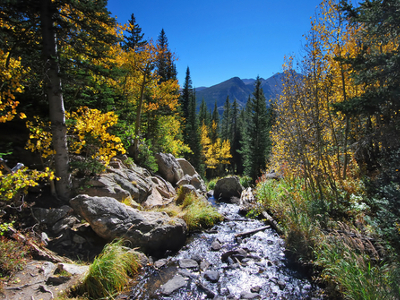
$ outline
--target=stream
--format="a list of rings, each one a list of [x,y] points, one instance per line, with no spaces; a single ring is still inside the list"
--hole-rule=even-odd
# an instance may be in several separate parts
[[[191,299],[311,299],[322,299],[321,292],[306,276],[289,267],[289,262],[285,256],[284,242],[274,230],[266,227],[265,223],[259,220],[249,219],[238,214],[239,208],[236,204],[217,203],[218,210],[226,219],[207,231],[191,234],[186,245],[175,255],[156,261],[145,269],[136,281],[135,285],[132,289],[128,299],[174,299],[178,300]],[[236,237],[234,235],[264,228],[258,232]]]

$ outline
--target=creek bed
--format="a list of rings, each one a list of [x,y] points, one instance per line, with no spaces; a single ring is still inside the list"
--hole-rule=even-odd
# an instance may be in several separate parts
[[[239,206],[232,204],[221,203],[217,205],[220,213],[227,219],[205,232],[191,234],[187,244],[176,254],[156,262],[150,267],[146,267],[144,272],[140,275],[128,298],[130,299],[234,299],[322,299],[320,290],[303,275],[288,266],[288,261],[285,256],[284,242],[274,230],[269,228],[245,236],[235,237],[237,234],[265,227],[262,221],[246,218],[238,214]]]

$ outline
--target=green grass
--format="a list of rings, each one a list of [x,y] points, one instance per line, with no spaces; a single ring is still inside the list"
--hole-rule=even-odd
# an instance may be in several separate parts
[[[106,245],[102,252],[93,262],[90,266],[87,274],[78,288],[78,293],[85,295],[91,299],[108,298],[123,290],[128,283],[130,278],[129,275],[136,273],[140,266],[137,256],[133,253],[128,251],[126,247],[123,247],[123,241],[121,240]]]
[[[181,205],[183,211],[183,215],[182,217],[186,223],[190,231],[212,227],[216,223],[223,220],[221,213],[220,215],[214,206],[204,200],[200,199],[195,195],[191,193],[186,195]]]

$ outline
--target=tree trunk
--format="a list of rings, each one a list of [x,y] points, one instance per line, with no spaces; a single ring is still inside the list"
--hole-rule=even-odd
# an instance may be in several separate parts
[[[141,123],[141,119],[142,109],[144,98],[144,91],[146,83],[147,68],[146,66],[143,76],[143,80],[142,84],[140,88],[140,96],[136,114],[135,132],[134,143],[134,159],[136,163],[138,159],[139,145],[140,129]]]
[[[55,175],[60,179],[56,181],[56,188],[59,199],[68,202],[71,190],[71,177],[69,171],[69,160],[67,144],[67,129],[65,121],[65,114],[63,98],[61,86],[61,80],[59,74],[59,66],[57,60],[57,47],[52,14],[58,11],[52,9],[52,0],[40,0],[41,9],[40,14],[41,23],[43,54],[42,52],[45,71],[45,89],[49,104],[49,112],[51,124],[51,129],[54,149],[56,153],[54,158],[55,168]]]

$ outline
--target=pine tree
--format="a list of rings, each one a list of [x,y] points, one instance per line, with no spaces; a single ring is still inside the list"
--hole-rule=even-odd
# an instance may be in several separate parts
[[[187,67],[185,79],[180,99],[181,108],[183,117],[185,119],[185,123],[187,121],[189,113],[189,103],[191,98],[193,94],[192,80],[191,80],[189,67]]]
[[[125,31],[130,35],[124,35],[124,43],[122,47],[125,51],[133,50],[135,51],[139,51],[147,42],[144,38],[144,34],[138,24],[136,24],[136,20],[134,15],[132,12],[130,20],[128,22],[128,27]]]
[[[176,79],[177,75],[177,72],[175,64],[173,60],[173,56],[168,47],[169,47],[168,40],[166,35],[164,29],[162,29],[158,38],[157,43],[159,50],[159,55],[157,60],[156,65],[157,70],[160,77],[160,83],[167,81],[171,79]]]
[[[199,124],[202,125],[203,123],[207,126],[210,126],[211,124],[211,114],[207,107],[207,106],[205,101],[203,97],[201,104],[200,103],[199,116]]]
[[[233,104],[232,103],[231,124],[231,146],[232,164],[231,168],[233,169],[234,173],[239,174],[240,168],[242,164],[241,156],[238,152],[239,149],[240,151],[240,142],[242,139],[239,122],[240,112],[236,98],[235,97]]]
[[[217,105],[217,101],[215,101],[214,109],[212,113],[211,123],[213,128],[215,123],[215,130],[212,130],[210,136],[212,144],[213,143],[215,143],[219,135],[219,114]]]
[[[221,120],[221,124],[220,128],[221,134],[221,138],[224,140],[229,140],[231,143],[232,135],[232,121],[231,106],[229,98],[229,96],[227,96],[226,100],[223,107],[223,112]]]
[[[259,77],[257,77],[254,90],[253,95],[248,102],[247,122],[242,151],[244,162],[244,173],[255,180],[266,167],[267,160],[268,140],[268,115],[265,96],[261,87],[261,81]]]

